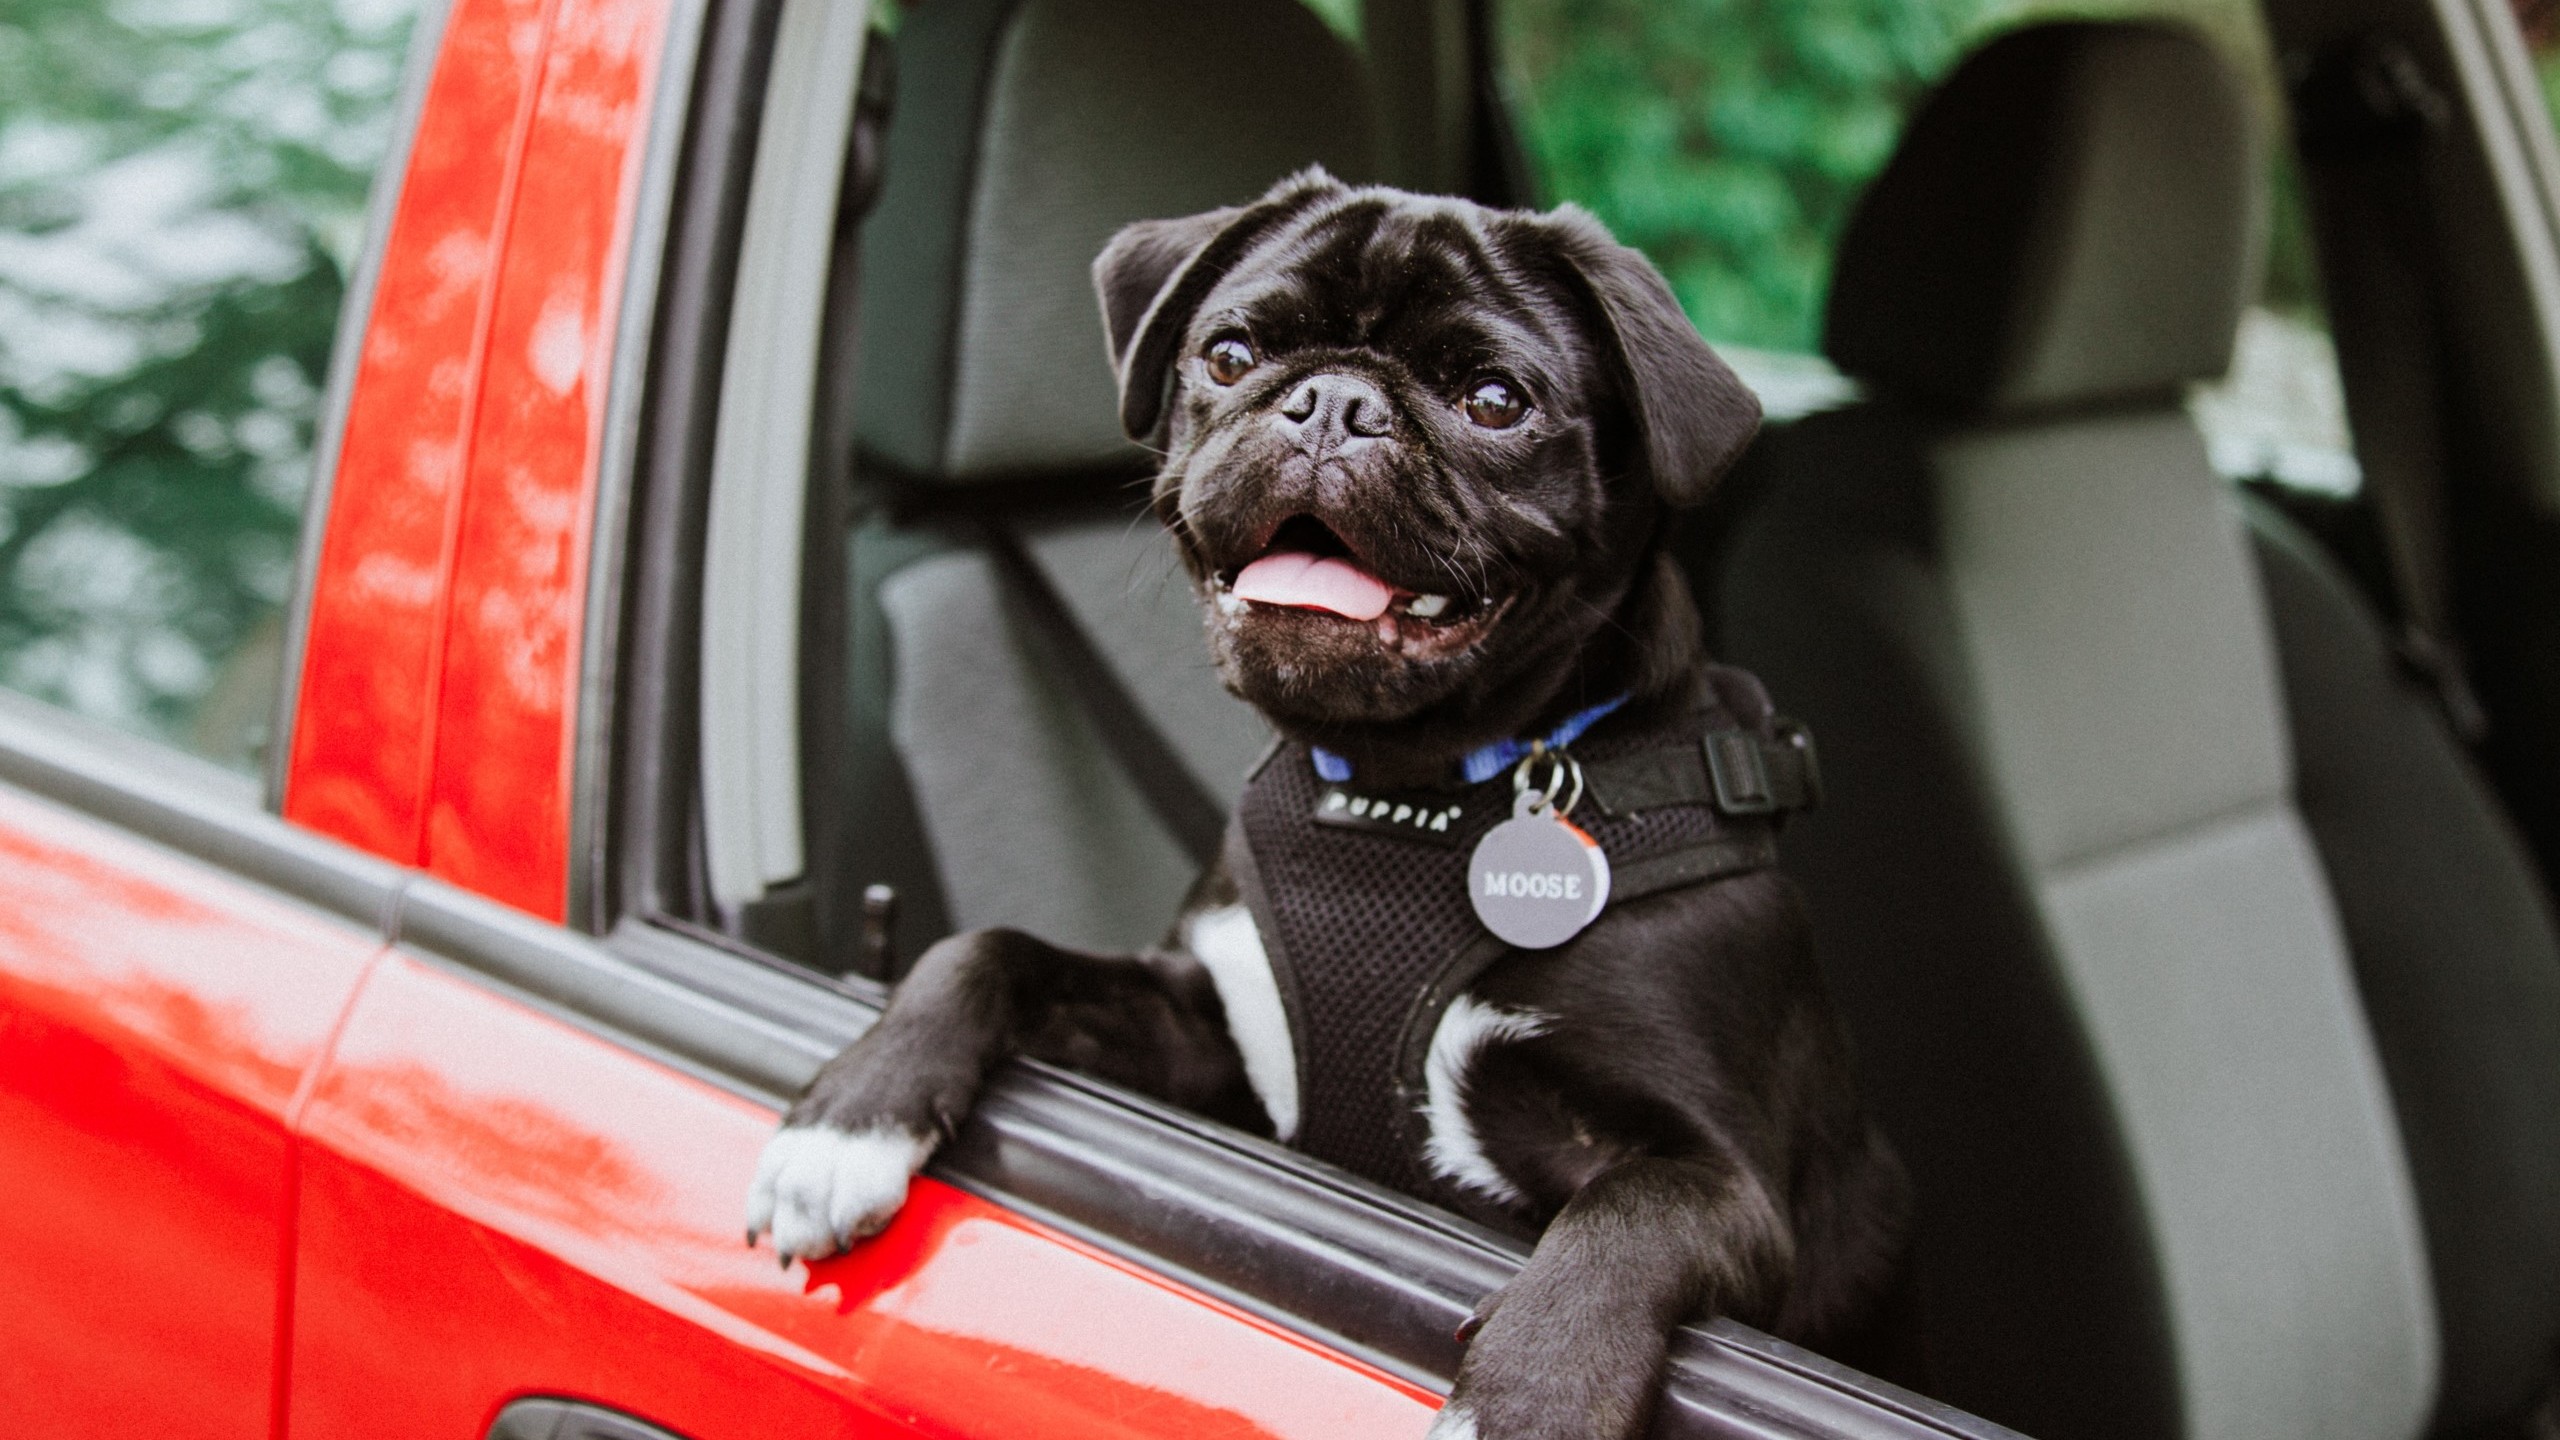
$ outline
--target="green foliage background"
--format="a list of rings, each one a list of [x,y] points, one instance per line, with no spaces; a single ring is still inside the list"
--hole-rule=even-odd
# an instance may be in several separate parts
[[[1815,350],[1830,253],[1858,193],[1889,157],[1905,117],[1930,85],[1989,33],[2040,15],[2160,13],[2201,26],[2252,76],[2264,74],[2265,40],[2248,0],[2052,4],[2046,0],[1499,0],[1499,39],[1514,111],[1549,200],[1578,200],[1660,264],[1699,329],[1718,340],[1782,350]],[[2273,287],[2289,304],[2309,302],[2297,225],[2279,213]],[[2260,99],[2270,121],[2277,109],[2270,93]]]
[[[386,145],[412,0],[8,0],[0,10],[0,682],[241,767],[253,766],[277,651],[276,616],[288,584],[330,345],[374,170]]]
[[[1551,198],[1578,200],[1660,264],[1701,331],[1721,339],[1778,349],[1809,350],[1832,243],[1860,187],[1888,158],[1905,113],[2001,0],[1505,0],[1501,37],[1512,71],[1525,144]]]

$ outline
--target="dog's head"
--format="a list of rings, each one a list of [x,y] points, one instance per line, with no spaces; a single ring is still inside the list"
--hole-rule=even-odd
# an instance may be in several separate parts
[[[1552,702],[1588,654],[1624,638],[1624,614],[1654,583],[1654,538],[1665,508],[1700,500],[1757,429],[1757,400],[1695,334],[1653,265],[1571,206],[1542,215],[1340,183],[1316,169],[1288,179],[1251,205],[1124,228],[1094,264],[1128,434],[1164,452],[1153,502],[1208,601],[1212,647],[1226,684],[1290,733],[1358,753],[1376,743],[1461,749],[1513,731]]]

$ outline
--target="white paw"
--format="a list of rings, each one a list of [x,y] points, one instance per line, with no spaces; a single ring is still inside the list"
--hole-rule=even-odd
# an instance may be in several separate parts
[[[770,1233],[781,1257],[814,1260],[835,1255],[886,1227],[905,1202],[910,1178],[930,1156],[938,1137],[882,1127],[850,1133],[823,1126],[784,1127],[764,1148],[749,1197],[747,1221],[750,1244],[758,1234]]]
[[[1452,1405],[1441,1409],[1424,1440],[1477,1440],[1477,1428],[1472,1414],[1464,1405]]]

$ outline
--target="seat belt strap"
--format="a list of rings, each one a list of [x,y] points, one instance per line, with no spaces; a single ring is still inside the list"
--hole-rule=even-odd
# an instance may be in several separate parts
[[[1195,863],[1205,869],[1219,853],[1226,827],[1225,812],[1138,703],[1074,616],[1071,608],[1018,536],[1000,520],[989,520],[982,526],[1002,591],[1040,667],[1066,688],[1125,777],[1164,828]]]
[[[2447,466],[2443,358],[2448,338],[2439,277],[2442,258],[2425,177],[2428,156],[2451,121],[2451,107],[2404,45],[2370,34],[2325,53],[2297,86],[2294,97],[2329,290],[2347,302],[2331,306],[2357,449],[2398,605],[2400,661],[2434,689],[2449,727],[2464,743],[2478,744],[2488,720],[2469,682],[2455,621],[2446,517]]]

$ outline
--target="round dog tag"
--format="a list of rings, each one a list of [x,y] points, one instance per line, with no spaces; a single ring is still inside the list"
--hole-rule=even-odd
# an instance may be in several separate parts
[[[1508,944],[1525,949],[1550,949],[1572,938],[1599,916],[1608,898],[1611,872],[1605,852],[1589,835],[1557,814],[1540,791],[1526,790],[1515,798],[1514,816],[1491,829],[1475,846],[1468,869],[1469,896],[1476,914],[1489,931]]]

